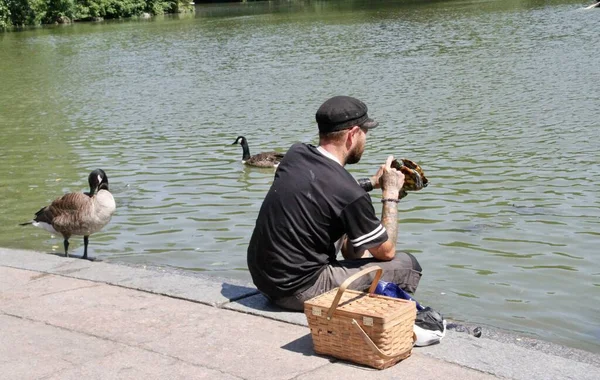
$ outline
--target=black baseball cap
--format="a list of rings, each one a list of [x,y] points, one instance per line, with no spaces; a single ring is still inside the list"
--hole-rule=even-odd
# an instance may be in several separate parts
[[[335,96],[324,102],[316,112],[316,120],[318,124],[319,132],[325,133],[337,131],[350,128],[356,125],[366,129],[375,128],[379,123],[374,120],[369,118],[367,113],[368,109],[366,105],[361,101],[355,98],[347,96]]]

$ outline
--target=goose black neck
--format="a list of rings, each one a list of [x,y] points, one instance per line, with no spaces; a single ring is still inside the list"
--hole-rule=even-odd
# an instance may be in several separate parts
[[[245,138],[242,138],[240,142],[241,145],[243,150],[243,158],[241,158],[245,161],[249,159],[251,157],[248,144]]]

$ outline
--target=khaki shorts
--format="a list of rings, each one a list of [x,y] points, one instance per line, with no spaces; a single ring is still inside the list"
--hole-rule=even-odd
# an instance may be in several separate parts
[[[395,283],[407,292],[412,293],[416,291],[421,275],[422,268],[414,256],[405,252],[398,252],[393,260],[389,261],[380,261],[373,258],[350,260],[343,260],[327,266],[321,273],[314,284],[307,289],[295,295],[272,301],[282,308],[293,310],[303,311],[303,305],[305,301],[340,286],[344,280],[363,269],[370,266],[377,265],[383,269],[381,280]],[[365,290],[370,286],[374,279],[376,272],[372,272],[359,278],[350,285],[348,289],[361,290]]]

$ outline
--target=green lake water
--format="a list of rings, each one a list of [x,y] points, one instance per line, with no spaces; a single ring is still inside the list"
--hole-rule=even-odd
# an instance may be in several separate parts
[[[0,246],[61,252],[62,240],[40,229],[19,227],[17,223],[29,220],[40,207],[65,192],[85,190],[88,172],[99,167],[107,172],[118,209],[109,226],[90,238],[90,254],[106,261],[177,267],[213,275],[249,280],[245,252],[258,210],[273,178],[273,170],[242,167],[240,147],[230,145],[239,134],[248,138],[252,154],[264,150],[285,151],[294,141],[316,142],[315,110],[329,96],[344,94],[362,98],[381,125],[369,135],[362,162],[347,168],[357,177],[371,175],[390,153],[420,162],[431,183],[426,189],[410,195],[400,203],[399,249],[414,253],[425,270],[416,298],[451,318],[533,334],[546,340],[600,352],[600,223],[598,130],[600,126],[600,52],[597,41],[600,10],[582,10],[583,1],[365,1],[264,2],[197,5],[195,14],[150,19],[57,26],[0,34]],[[82,238],[71,238],[71,252],[82,253]],[[372,195],[379,210],[379,192]]]

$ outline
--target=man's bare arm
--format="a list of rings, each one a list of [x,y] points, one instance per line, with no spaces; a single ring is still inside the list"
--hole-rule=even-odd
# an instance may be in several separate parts
[[[388,240],[379,246],[370,248],[369,251],[373,257],[383,261],[387,261],[391,260],[395,257],[396,249],[396,245],[398,234],[398,194],[404,183],[404,175],[395,169],[391,168],[391,163],[393,160],[393,156],[389,156],[383,168],[383,173],[380,178],[380,183],[383,190],[382,197],[383,206],[382,207],[382,224],[386,229],[388,236]]]

